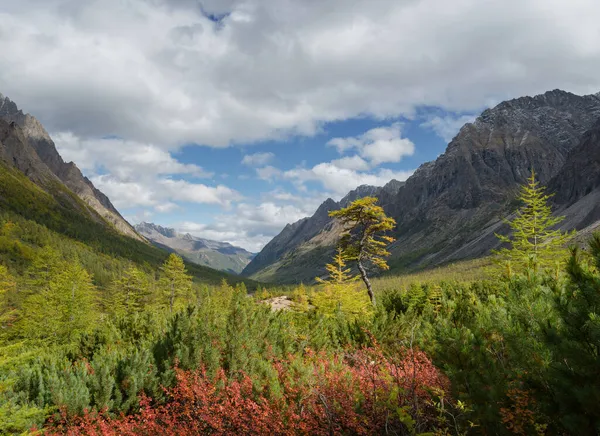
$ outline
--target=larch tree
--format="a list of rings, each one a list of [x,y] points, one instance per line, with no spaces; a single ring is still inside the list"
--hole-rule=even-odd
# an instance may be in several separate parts
[[[522,203],[513,220],[507,222],[512,230],[511,235],[507,236],[496,234],[500,241],[511,246],[494,251],[497,260],[505,267],[508,276],[512,275],[515,269],[524,269],[536,273],[540,267],[544,268],[554,265],[557,260],[566,256],[567,252],[565,245],[567,240],[571,237],[573,233],[566,233],[554,228],[565,218],[560,216],[553,216],[548,201],[552,196],[545,193],[545,189],[536,179],[534,170],[531,175],[521,189],[517,198]]]
[[[192,287],[192,278],[186,272],[185,265],[182,258],[176,254],[172,253],[164,263],[161,268],[162,275],[159,284],[163,297],[163,302],[169,309],[172,314],[177,299],[182,298],[190,298]]]
[[[37,293],[28,297],[22,304],[22,316],[20,320],[20,330],[24,337],[34,339],[47,339],[55,342],[70,341],[75,338],[81,333],[88,331],[93,327],[98,315],[96,300],[97,296],[91,277],[83,267],[77,262],[72,262],[65,265],[64,270],[51,278],[47,286],[43,288]]]
[[[376,306],[376,299],[367,272],[367,267],[372,266],[385,270],[390,269],[384,258],[390,255],[386,248],[394,239],[384,233],[393,230],[396,224],[395,220],[387,216],[382,207],[377,205],[377,197],[364,197],[353,202],[347,207],[339,210],[330,212],[329,216],[338,219],[344,227],[344,232],[340,241],[340,245],[345,259],[356,262],[361,277],[366,287],[371,303]]]
[[[116,315],[131,315],[137,312],[141,312],[146,304],[151,293],[149,278],[145,273],[135,266],[131,265],[124,271],[118,279],[114,281],[110,289],[109,302],[108,310]]]
[[[347,267],[344,253],[341,247],[338,247],[332,263],[326,265],[329,276],[326,280],[317,276],[316,281],[324,286],[320,292],[313,293],[312,302],[317,309],[329,316],[341,311],[352,318],[357,318],[365,315],[369,313],[369,300],[365,294],[357,290],[356,283],[358,276],[351,275],[351,268]]]

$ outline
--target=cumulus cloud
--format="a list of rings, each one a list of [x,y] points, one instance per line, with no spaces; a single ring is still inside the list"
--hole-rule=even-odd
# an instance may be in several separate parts
[[[214,204],[229,208],[231,203],[243,199],[238,192],[223,185],[219,185],[214,187],[182,180],[175,180],[164,178],[158,178],[146,183],[123,180],[111,175],[99,175],[91,178],[93,184],[107,195],[117,208],[150,207],[159,212],[164,212],[172,210],[177,206],[172,202],[184,202],[202,204]]]
[[[261,152],[252,154],[245,155],[241,162],[243,164],[249,166],[264,166],[269,163],[274,159],[274,154],[270,152]]]
[[[84,172],[93,173],[102,168],[108,171],[113,175],[121,179],[128,179],[142,175],[159,175],[188,174],[195,177],[206,178],[211,178],[214,174],[205,170],[201,167],[193,164],[183,164],[179,162],[168,152],[153,144],[143,143],[116,138],[92,139],[80,139],[70,132],[60,132],[53,135],[53,139],[61,156],[67,161],[74,161]]]
[[[374,128],[357,137],[333,138],[328,141],[327,145],[336,147],[339,153],[343,153],[350,150],[356,149],[361,156],[366,159],[374,166],[388,162],[398,162],[405,156],[413,154],[415,147],[412,141],[401,136],[401,127],[400,123],[395,123],[390,126]],[[343,165],[354,165],[354,168],[346,166],[345,168],[351,169],[365,169],[365,164],[360,168],[361,162],[354,157],[346,160],[342,159],[338,160],[338,166]],[[366,164],[363,159],[362,163]]]
[[[240,0],[201,2],[186,0],[69,2],[54,0],[21,0],[0,5],[0,80],[6,93],[39,118],[52,132],[69,131],[84,139],[111,134],[140,143],[156,143],[169,149],[189,142],[217,146],[267,139],[295,133],[309,135],[318,131],[322,123],[366,115],[383,119],[412,112],[416,106],[425,105],[461,111],[479,108],[491,100],[540,92],[558,87],[580,93],[599,91],[600,49],[596,19],[600,12],[600,3],[594,0],[507,0],[503,1],[387,0],[356,1],[328,0],[316,2],[288,0]]]
[[[331,164],[339,168],[345,169],[352,170],[364,171],[370,169],[370,165],[363,159],[359,156],[355,155],[353,156],[349,156],[338,159],[332,161]]]
[[[152,144],[142,143],[115,138],[87,139],[78,138],[72,132],[62,132],[52,136],[63,159],[75,161],[78,165],[90,178],[96,187],[106,194],[117,208],[150,207],[153,211],[161,213],[171,212],[179,208],[177,202],[184,202],[200,204],[215,204],[228,208],[232,202],[242,199],[239,193],[223,185],[211,186],[180,180],[175,180],[169,177],[185,175],[197,178],[211,178],[214,174],[197,165],[180,163],[168,152]]]

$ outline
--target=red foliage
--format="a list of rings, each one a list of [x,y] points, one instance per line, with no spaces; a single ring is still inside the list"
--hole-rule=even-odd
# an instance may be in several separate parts
[[[448,390],[448,383],[422,351],[405,350],[397,359],[386,358],[376,347],[346,354],[344,357],[328,358],[322,354],[307,353],[299,363],[314,370],[303,382],[294,369],[299,362],[292,357],[285,361],[274,362],[283,394],[275,399],[253,391],[252,380],[247,376],[228,378],[222,370],[212,379],[204,371],[188,372],[179,371],[177,375],[178,384],[168,392],[168,401],[162,405],[153,404],[147,397],[140,398],[140,414],[112,418],[99,413],[85,415],[73,423],[61,422],[45,429],[48,434],[87,435],[131,435],[250,434],[270,434],[274,435],[305,434],[325,435],[336,434],[371,434],[411,427],[420,431],[435,428],[436,410],[431,406],[432,390],[442,393]]]

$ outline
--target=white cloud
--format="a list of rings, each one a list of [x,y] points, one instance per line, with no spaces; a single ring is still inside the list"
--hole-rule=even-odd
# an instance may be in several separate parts
[[[284,177],[300,184],[311,181],[315,181],[320,183],[328,190],[336,194],[338,199],[357,187],[364,184],[376,186],[382,186],[393,179],[404,181],[415,171],[394,171],[387,169],[380,169],[376,172],[370,173],[361,172],[345,168],[340,168],[331,162],[319,164],[310,169],[298,168],[284,172]]]
[[[187,232],[200,237],[228,242],[254,252],[258,251],[288,224],[312,214],[315,211],[292,205],[279,205],[272,202],[265,202],[258,205],[254,205],[243,203],[238,204],[233,214],[226,214],[218,216],[212,224],[202,224],[191,222],[184,222],[176,225],[179,231]]]
[[[264,153],[258,152],[260,153],[249,154],[251,155],[245,155],[241,162],[243,164],[249,166],[264,166],[272,161],[274,157],[274,154],[270,152],[262,152]]]
[[[436,134],[449,143],[459,131],[462,126],[467,123],[473,122],[475,119],[475,115],[463,115],[447,114],[443,116],[436,115],[427,117],[426,121],[420,124],[420,126],[432,129]]]
[[[281,170],[278,169],[272,166],[266,166],[264,167],[255,169],[258,177],[263,180],[271,181],[275,178],[279,177],[282,173]]]
[[[359,117],[385,119],[414,116],[419,106],[434,106],[455,113],[471,112],[498,100],[560,88],[581,94],[600,91],[600,31],[596,23],[600,10],[597,0],[461,0],[453,3],[445,0],[333,0],[311,1],[281,0],[205,0],[200,9],[198,0],[105,0],[101,1],[23,0],[0,2],[0,90],[38,118],[55,137],[59,149],[68,160],[74,160],[119,207],[141,206],[156,211],[173,210],[179,201],[229,206],[241,196],[228,186],[191,183],[168,176],[211,177],[211,173],[198,166],[180,163],[170,152],[190,143],[219,147],[321,132],[325,123]],[[412,143],[401,137],[400,127],[390,126],[368,132],[364,136],[331,140],[342,154],[354,150],[357,155],[283,172],[265,162],[255,164],[258,176],[270,181],[282,177],[308,192],[305,182],[317,182],[337,196],[363,183],[381,185],[392,178],[405,179],[409,173],[373,168],[382,162],[397,162],[412,152]],[[308,214],[302,204],[282,195],[280,201],[292,204],[267,206],[233,205],[245,230],[236,233],[237,214],[223,215],[212,231],[254,244],[267,239],[278,225]],[[461,119],[429,119],[424,124],[449,139]],[[205,15],[229,14],[217,23]],[[108,135],[125,139],[97,140]]]
[[[113,175],[122,179],[128,179],[142,175],[161,175],[188,174],[195,177],[206,178],[213,177],[213,173],[206,171],[201,167],[193,164],[183,164],[179,162],[168,152],[153,144],[133,142],[117,138],[95,139],[89,139],[85,140],[77,137],[71,132],[61,132],[51,135],[61,156],[67,161],[72,160],[86,173],[95,173],[99,168],[103,168]]]
[[[351,170],[364,171],[369,169],[370,165],[363,159],[359,156],[355,155],[353,156],[340,158],[332,161],[331,164],[339,168]]]
[[[243,199],[239,193],[223,185],[213,187],[202,184],[191,183],[184,180],[176,180],[160,178],[152,179],[146,183],[131,181],[125,181],[111,175],[99,175],[91,178],[95,186],[108,195],[111,200],[117,208],[150,207],[161,213],[172,210],[177,206],[172,202],[185,202],[201,204],[214,204],[229,208],[231,203]]]
[[[411,113],[417,105],[425,105],[460,111],[479,108],[489,101],[561,88],[580,93],[599,91],[600,45],[596,17],[600,15],[600,3],[594,0],[507,0],[501,1],[391,0],[347,1],[239,0],[202,2],[203,8],[229,14],[218,23],[208,18],[194,0],[110,0],[83,2],[48,0],[21,0],[0,5],[0,80],[7,94],[39,118],[52,131],[70,131],[84,139],[113,134],[140,143],[156,143],[170,149],[190,142],[217,146],[261,140],[291,133],[314,134],[323,123],[359,116],[389,117]]]
[[[374,128],[357,137],[333,138],[326,144],[336,147],[339,153],[343,153],[352,149],[356,149],[363,158],[368,159],[373,166],[388,162],[398,162],[405,156],[414,154],[414,144],[409,139],[401,137],[401,124],[395,123],[390,126]],[[339,160],[338,164],[346,165],[354,163],[355,165],[360,163],[354,157],[352,161]],[[355,169],[365,169],[363,164],[361,168],[351,168],[347,166],[344,168]]]

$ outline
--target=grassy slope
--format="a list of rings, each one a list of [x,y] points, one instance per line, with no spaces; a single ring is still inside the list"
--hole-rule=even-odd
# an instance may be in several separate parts
[[[490,256],[466,261],[461,261],[438,267],[412,273],[397,275],[387,274],[373,279],[373,286],[376,291],[381,291],[399,289],[408,289],[413,284],[439,283],[443,281],[448,282],[470,282],[485,279],[492,264]]]
[[[14,214],[42,225],[56,233],[84,244],[97,253],[124,260],[130,260],[140,265],[147,264],[157,268],[166,258],[169,253],[151,245],[120,235],[94,216],[78,197],[58,183],[49,187],[50,194],[32,182],[21,172],[0,162],[0,212]],[[254,281],[225,273],[191,263],[187,263],[187,269],[199,282],[218,283],[224,278],[230,283],[245,282],[249,289],[255,289],[258,284]]]

